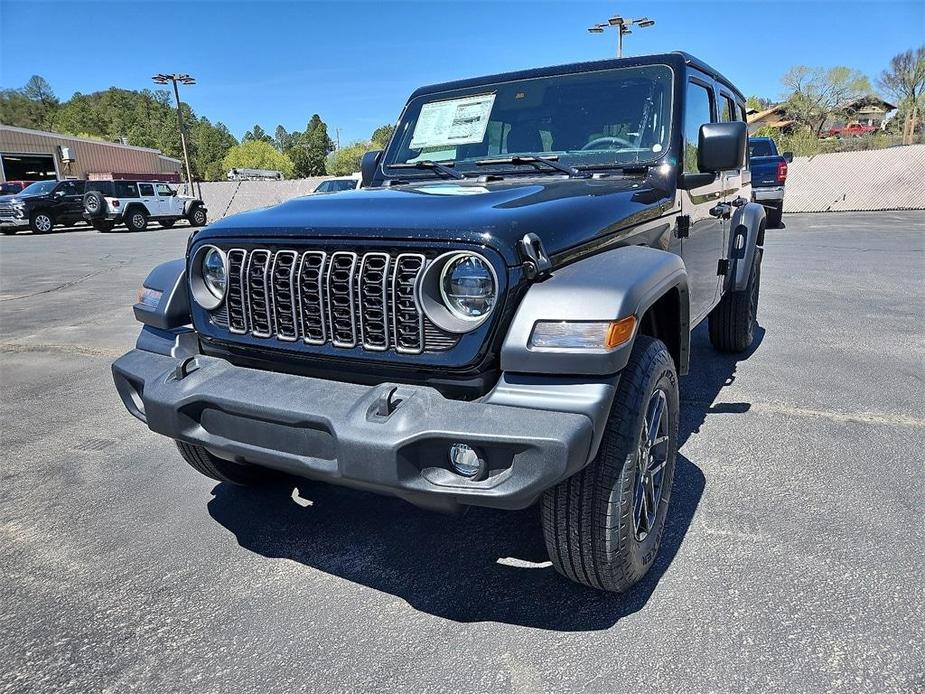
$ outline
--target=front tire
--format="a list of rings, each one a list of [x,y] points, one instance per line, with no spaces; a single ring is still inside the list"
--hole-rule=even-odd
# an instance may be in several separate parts
[[[188,216],[188,220],[191,225],[195,227],[201,227],[206,225],[207,221],[207,214],[205,209],[200,205],[193,209]]]
[[[221,482],[225,482],[243,486],[255,486],[267,481],[271,476],[270,471],[252,465],[236,463],[219,458],[208,452],[204,447],[175,440],[178,449],[184,460],[199,473]]]
[[[30,228],[34,234],[43,234],[51,232],[54,226],[54,219],[50,212],[36,212],[31,215],[29,224]]]
[[[601,590],[624,592],[640,580],[654,562],[664,532],[674,473],[678,441],[678,382],[674,363],[664,343],[654,338],[639,335],[621,377],[597,456],[588,466],[544,494],[542,502],[542,521],[547,550],[556,570],[573,581]]]
[[[710,312],[708,319],[709,335],[711,343],[716,350],[723,352],[739,353],[748,349],[753,341],[759,300],[760,286],[761,249],[756,247],[752,267],[746,288],[741,291],[726,291],[719,304]]]
[[[136,232],[144,231],[147,227],[148,221],[147,215],[139,209],[133,209],[128,212],[125,217],[125,224],[129,231]]]

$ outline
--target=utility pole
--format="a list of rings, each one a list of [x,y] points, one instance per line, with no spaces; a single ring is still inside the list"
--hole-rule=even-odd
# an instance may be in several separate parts
[[[192,176],[187,144],[185,134],[178,88],[178,81],[187,86],[196,84],[195,79],[188,74],[172,73],[174,74],[159,73],[151,78],[156,84],[165,85],[172,81],[175,96],[177,112],[178,126],[180,136],[186,171],[187,182],[192,194],[193,179]]]
[[[646,17],[634,19],[628,19],[618,15],[611,17],[604,23],[598,23],[589,28],[587,32],[598,34],[603,33],[605,29],[612,28],[616,28],[618,31],[617,51],[616,58],[623,58],[623,40],[624,36],[632,33],[631,27],[635,25],[641,28],[647,28],[654,25],[656,21]]]

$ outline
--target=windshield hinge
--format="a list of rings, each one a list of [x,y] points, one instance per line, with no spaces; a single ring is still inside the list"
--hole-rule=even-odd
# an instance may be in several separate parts
[[[689,237],[690,229],[690,215],[679,215],[677,218],[676,237],[680,239]]]
[[[527,278],[531,280],[544,277],[549,274],[552,264],[543,246],[542,240],[535,233],[528,233],[519,241],[519,249],[521,254],[524,259],[524,268]]]

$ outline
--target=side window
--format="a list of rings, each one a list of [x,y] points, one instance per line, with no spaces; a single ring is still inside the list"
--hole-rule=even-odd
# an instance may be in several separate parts
[[[169,197],[173,195],[173,191],[168,185],[163,183],[160,183],[155,185],[157,193],[160,196]]]
[[[76,181],[66,181],[61,185],[60,189],[65,195],[69,196],[76,195],[80,194],[80,190]]]
[[[721,98],[723,112],[722,113],[722,122],[732,122],[738,120],[736,113],[736,107],[732,99],[724,94]]]
[[[712,97],[712,91],[706,87],[694,82],[689,82],[687,86],[686,105],[684,124],[684,172],[698,172],[697,161],[699,133],[700,126],[714,121]]]
[[[139,198],[137,184],[133,182],[117,181],[114,184],[116,197],[123,198]]]
[[[152,184],[143,183],[139,183],[138,186],[140,196],[145,197],[150,197],[154,195],[154,190]]]

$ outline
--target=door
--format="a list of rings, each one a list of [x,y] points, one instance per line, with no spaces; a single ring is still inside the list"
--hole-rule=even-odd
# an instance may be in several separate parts
[[[681,254],[687,270],[690,295],[690,308],[692,324],[699,322],[708,314],[718,298],[719,277],[717,273],[719,261],[723,254],[723,248],[725,220],[715,215],[715,207],[723,198],[723,176],[718,176],[712,182],[681,192],[682,213],[690,218],[689,235],[681,240]],[[698,173],[697,157],[700,125],[716,121],[716,107],[712,87],[705,82],[692,78],[687,84],[684,119],[684,129],[683,172],[688,173]]]
[[[63,182],[57,187],[54,195],[56,199],[54,212],[57,220],[64,223],[69,223],[78,220],[82,218],[82,207],[83,199],[84,181],[68,180]]]
[[[167,207],[161,203],[155,193],[153,184],[139,182],[138,189],[139,196],[147,209],[149,216],[164,216],[168,212],[163,208]]]
[[[164,183],[157,183],[155,186],[157,195],[165,211],[164,214],[175,216],[182,216],[183,210],[183,201],[176,197],[176,193],[170,186]]]

